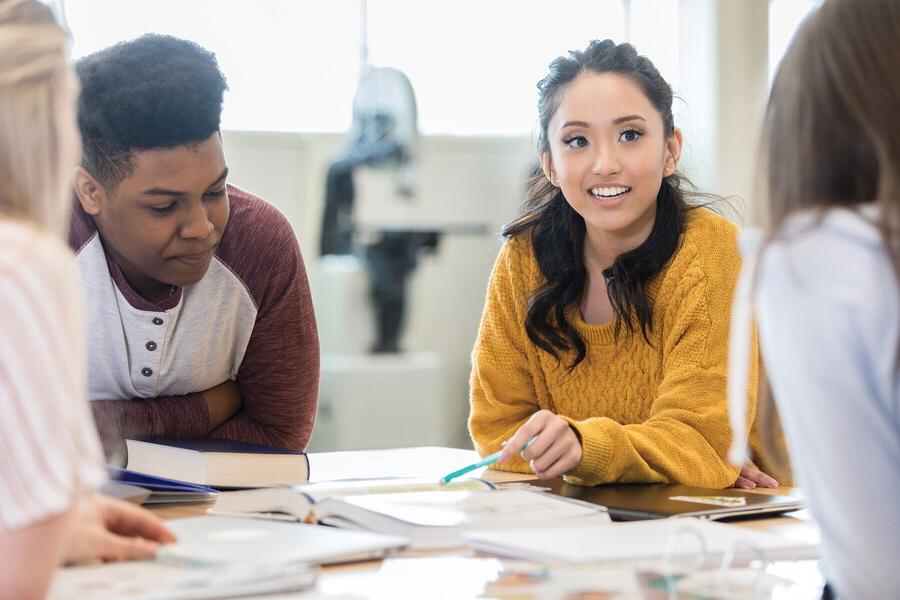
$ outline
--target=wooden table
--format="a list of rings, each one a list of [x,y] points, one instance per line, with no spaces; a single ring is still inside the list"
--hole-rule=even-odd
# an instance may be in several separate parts
[[[426,447],[406,449],[316,453],[310,454],[310,478],[313,482],[363,477],[398,476],[432,478],[436,480],[446,473],[479,459],[474,451],[446,448]],[[371,561],[323,568],[316,588],[324,593],[366,598],[371,596],[381,561]],[[778,517],[735,522],[740,526],[772,532],[808,543],[819,543],[819,532],[805,510]],[[212,503],[157,507],[154,512],[166,520],[203,515]],[[474,471],[473,475],[495,482],[526,481],[534,476],[486,470]],[[407,551],[399,555],[404,557],[439,556],[475,557],[474,551],[456,550],[448,552]],[[780,488],[776,490],[759,490],[758,493],[783,494],[790,492],[790,488]],[[424,586],[435,582],[422,582]]]

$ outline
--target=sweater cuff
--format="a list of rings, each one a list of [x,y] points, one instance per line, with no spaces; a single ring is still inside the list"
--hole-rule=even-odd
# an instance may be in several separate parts
[[[566,474],[566,480],[577,485],[595,485],[604,481],[612,459],[611,441],[610,436],[604,434],[602,422],[594,418],[589,426],[586,422],[559,415],[574,429],[580,440],[582,449],[582,458],[578,465]]]
[[[517,455],[504,464],[496,463],[490,465],[489,469],[503,472],[527,474],[533,477],[534,473],[528,463]]]

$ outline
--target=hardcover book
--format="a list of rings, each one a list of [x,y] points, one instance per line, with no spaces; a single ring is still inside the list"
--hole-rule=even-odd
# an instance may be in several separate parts
[[[237,441],[210,439],[166,439],[134,440],[128,439],[126,443],[128,455],[127,468],[131,471],[217,488],[245,488],[300,484],[309,481],[309,463],[305,452],[280,449]]]

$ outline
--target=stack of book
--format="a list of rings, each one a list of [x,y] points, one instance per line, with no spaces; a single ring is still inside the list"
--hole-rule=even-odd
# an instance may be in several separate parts
[[[216,496],[220,489],[253,488],[307,483],[309,475],[309,462],[305,453],[228,440],[198,439],[167,439],[163,440],[126,440],[128,456],[126,470],[110,466],[110,476],[114,483],[105,490],[111,495],[123,496],[145,504],[205,502]],[[143,497],[130,489],[115,485],[116,483],[130,485],[148,491]]]

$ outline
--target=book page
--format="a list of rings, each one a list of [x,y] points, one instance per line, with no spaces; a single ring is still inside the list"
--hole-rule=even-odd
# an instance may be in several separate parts
[[[404,477],[430,479],[437,482],[443,476],[468,464],[477,462],[480,458],[474,450],[436,447],[414,447],[357,451],[344,451],[313,453],[308,454],[310,465],[310,482],[321,482],[347,479]],[[479,477],[486,469],[482,468],[471,473],[472,477]]]
[[[307,589],[315,584],[318,570],[302,564],[286,564],[250,565],[238,563],[209,563],[194,561],[159,561],[136,561],[74,567],[60,569],[54,577],[48,596],[49,600],[68,600],[74,598],[81,600],[195,600],[232,597]]]
[[[215,515],[233,516],[243,514],[247,516],[278,519],[297,520],[305,520],[311,509],[313,504],[335,496],[364,495],[466,490],[471,491],[488,491],[492,489],[492,484],[481,480],[473,479],[441,484],[429,479],[362,479],[353,481],[327,482],[287,487],[253,489],[219,493],[214,505],[207,513]]]
[[[416,525],[447,527],[492,527],[514,525],[538,525],[545,522],[557,522],[568,519],[604,514],[601,508],[572,502],[542,493],[519,490],[495,490],[488,493],[468,490],[422,491],[420,492],[340,497],[334,498],[327,510],[332,514],[341,516],[340,503],[344,503],[370,512],[388,516],[399,521]]]
[[[479,479],[463,479],[444,484],[432,479],[412,478],[380,478],[376,479],[364,479],[317,483],[313,484],[294,486],[294,489],[304,494],[316,502],[338,496],[409,493],[428,492],[461,491],[487,491],[493,489],[493,484]]]

